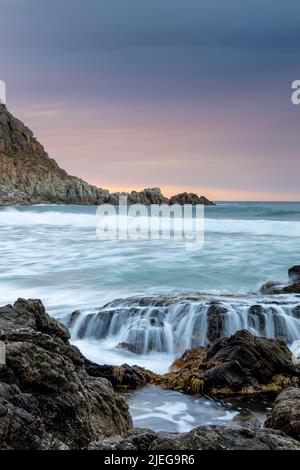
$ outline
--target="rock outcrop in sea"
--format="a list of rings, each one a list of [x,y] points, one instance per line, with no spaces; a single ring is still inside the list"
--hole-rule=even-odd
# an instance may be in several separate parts
[[[240,330],[231,337],[219,339],[206,349],[199,347],[188,350],[178,359],[174,362],[170,372],[153,381],[164,387],[194,394],[204,394],[212,396],[238,396],[242,397],[264,395],[274,396],[287,387],[300,387],[300,369],[299,365],[294,364],[292,354],[284,342],[280,340],[274,340],[253,336],[248,330]]]
[[[289,284],[282,284],[278,282],[274,281],[270,281],[264,284],[261,288],[261,293],[268,295],[291,294],[300,294],[300,266],[297,265],[290,268],[288,272],[289,278]]]
[[[119,196],[127,196],[129,204],[139,203],[144,204],[158,204],[169,203],[169,199],[163,196],[159,188],[149,188],[139,192],[135,191],[128,193],[110,193],[105,189],[98,188],[89,184],[81,179],[70,175],[58,166],[55,160],[49,157],[44,148],[34,136],[32,131],[10,113],[4,104],[0,104],[0,205],[29,204],[86,204],[97,205],[105,203],[119,204]],[[193,195],[191,204],[213,204],[205,198]]]

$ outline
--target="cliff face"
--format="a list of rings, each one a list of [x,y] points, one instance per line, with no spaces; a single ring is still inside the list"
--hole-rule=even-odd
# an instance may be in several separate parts
[[[118,204],[120,195],[128,195],[128,204],[159,204],[172,202],[164,197],[159,188],[144,189],[140,192],[133,191],[129,193],[115,193],[109,194],[109,191],[91,185],[79,178],[70,175],[59,167],[55,160],[51,159],[42,146],[36,139],[30,129],[17,119],[7,110],[6,106],[0,103],[0,205],[53,203],[58,204],[93,204],[97,205],[105,203]],[[212,204],[205,198],[186,194],[174,196],[172,203],[187,204]]]
[[[86,204],[100,204],[106,201],[108,197],[108,191],[94,187],[78,178],[70,176],[58,166],[56,162],[48,156],[43,147],[36,139],[31,131],[20,121],[12,116],[4,105],[0,104],[0,204],[24,204],[47,203]]]

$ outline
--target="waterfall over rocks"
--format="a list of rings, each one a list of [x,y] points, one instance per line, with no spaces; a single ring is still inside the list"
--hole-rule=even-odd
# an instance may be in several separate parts
[[[113,301],[99,309],[94,313],[83,313],[76,311],[69,317],[67,325],[70,329],[73,339],[90,339],[100,341],[109,339],[115,347],[119,347],[138,354],[146,354],[153,352],[179,354],[192,347],[199,346],[204,346],[219,338],[229,336],[242,329],[248,329],[253,335],[271,338],[282,339],[291,344],[300,337],[300,300],[297,296],[272,298],[256,296],[243,297],[191,295],[176,296],[137,297]]]

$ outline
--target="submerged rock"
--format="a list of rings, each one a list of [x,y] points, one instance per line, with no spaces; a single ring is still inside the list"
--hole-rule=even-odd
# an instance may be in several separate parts
[[[291,352],[283,341],[256,337],[246,330],[242,330],[230,337],[218,340],[207,348],[196,348],[186,351],[181,358],[175,361],[170,372],[160,377],[157,381],[161,386],[172,389],[181,390],[187,393],[202,394],[207,394],[211,396],[230,396],[235,395],[243,397],[262,394],[269,395],[275,395],[288,386],[299,386],[300,372],[299,366],[294,365]]]
[[[277,429],[282,431],[286,434],[300,441],[300,388],[288,388],[278,395],[274,403],[273,408],[265,424],[267,428]]]
[[[134,428],[128,432],[123,437],[119,436],[94,442],[90,445],[90,449],[127,451],[144,450],[158,451],[163,450],[300,450],[300,443],[292,438],[279,431],[255,427],[245,426],[202,426],[196,428],[189,432],[180,434],[175,433],[159,432],[157,433],[149,429],[144,429]]]
[[[111,383],[106,379],[91,375],[85,365],[85,359],[77,348],[69,344],[69,333],[65,328],[47,314],[40,301],[19,299],[15,304],[0,308],[0,340],[4,341],[6,350],[6,364],[0,364],[0,449],[45,448],[86,448],[90,442],[101,436],[108,436],[125,432],[133,425],[125,400],[114,392]]]

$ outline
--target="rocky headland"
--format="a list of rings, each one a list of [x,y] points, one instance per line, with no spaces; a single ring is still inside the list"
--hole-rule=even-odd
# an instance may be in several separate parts
[[[32,131],[10,113],[4,104],[0,104],[0,205],[9,205],[22,204],[26,205],[37,204],[60,204],[97,205],[105,203],[114,204],[119,204],[119,196],[127,196],[129,204],[175,204],[199,204],[212,205],[213,203],[203,196],[199,197],[192,193],[185,193],[174,196],[170,199],[164,197],[159,188],[149,188],[139,192],[135,191],[128,193],[111,193],[107,190],[91,185],[79,178],[70,175],[58,166],[54,159],[49,157],[44,148],[34,136]]]

